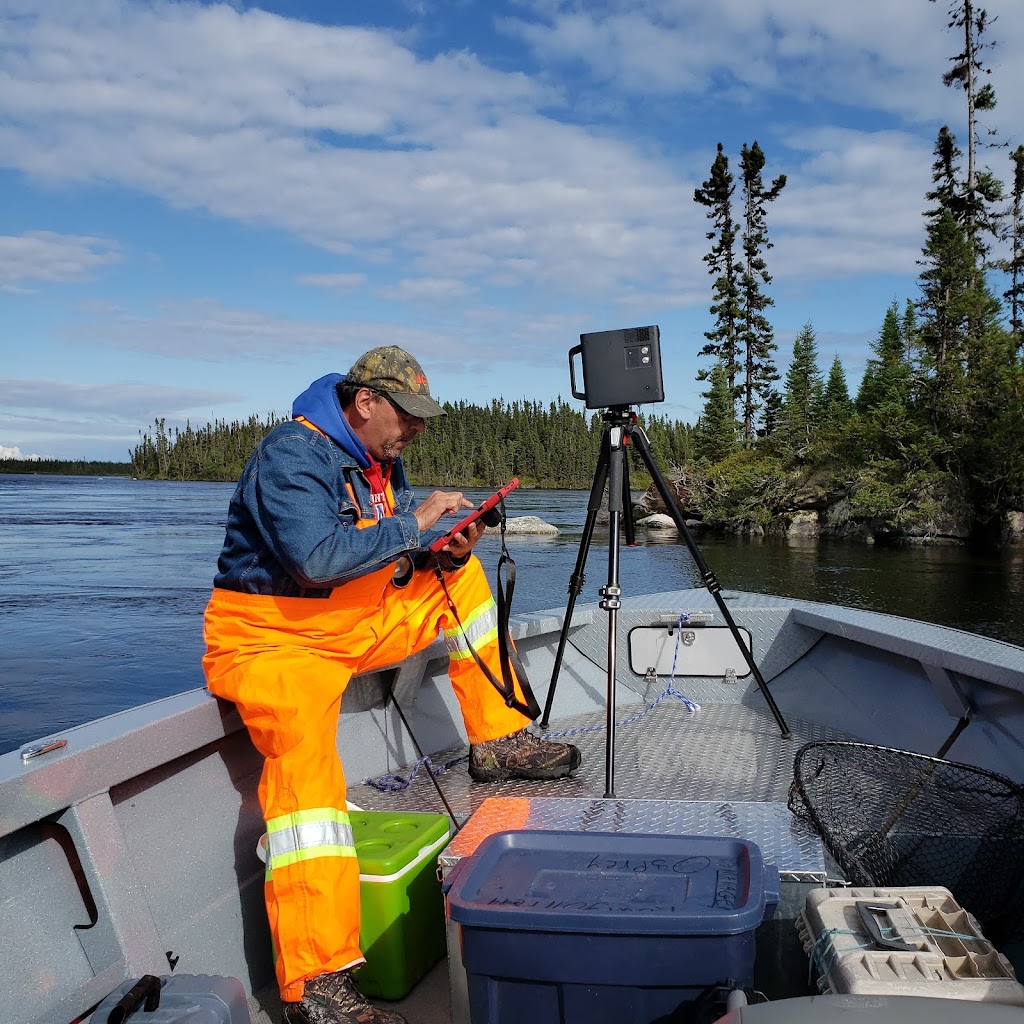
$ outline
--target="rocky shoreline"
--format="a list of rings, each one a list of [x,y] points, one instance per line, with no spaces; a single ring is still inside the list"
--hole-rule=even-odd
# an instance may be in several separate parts
[[[816,539],[829,537],[860,541],[867,544],[967,544],[971,539],[971,526],[967,518],[950,511],[941,511],[926,522],[902,528],[894,528],[891,523],[857,517],[850,512],[848,492],[828,489],[812,477],[796,482],[784,507],[772,513],[765,523],[746,520],[727,522],[707,522],[698,506],[689,475],[684,470],[665,473],[665,482],[671,490],[688,528],[692,530],[744,536],[768,536]],[[669,515],[657,487],[653,483],[632,508],[635,525],[652,530],[675,529],[675,522]],[[1024,512],[1012,512],[1006,517],[1000,542],[1005,546],[1024,545]]]

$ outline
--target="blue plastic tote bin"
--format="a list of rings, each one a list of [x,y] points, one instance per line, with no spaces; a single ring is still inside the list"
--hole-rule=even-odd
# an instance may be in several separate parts
[[[721,837],[544,831],[499,832],[486,838],[473,855],[459,862],[449,879],[447,909],[458,930],[468,982],[471,1024],[643,1024],[669,1014],[710,986],[731,979],[744,987],[753,984],[755,928],[774,914],[779,892],[778,869],[764,863],[758,846],[743,840]]]

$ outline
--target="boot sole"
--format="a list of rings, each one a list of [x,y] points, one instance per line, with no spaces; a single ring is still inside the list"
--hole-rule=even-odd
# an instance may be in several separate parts
[[[517,778],[532,781],[545,781],[559,779],[573,774],[579,769],[579,762],[575,765],[562,765],[549,768],[531,770],[527,769],[475,769],[469,766],[469,774],[472,780],[478,782],[497,782]]]

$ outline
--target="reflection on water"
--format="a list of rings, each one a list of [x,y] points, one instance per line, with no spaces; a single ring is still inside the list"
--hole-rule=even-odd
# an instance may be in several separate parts
[[[201,618],[223,536],[223,522],[233,485],[141,482],[123,479],[0,475],[0,700],[0,753],[58,729],[203,684]],[[725,590],[748,590],[861,607],[946,624],[1024,645],[1024,551],[982,558],[957,547],[934,546],[893,549],[840,542],[698,538],[701,553]],[[509,517],[535,515],[560,528],[558,537],[510,536],[506,540],[518,567],[513,612],[566,607],[568,583],[577,560],[588,497],[586,492],[518,490],[506,502]],[[689,550],[674,531],[638,531],[636,546],[620,545],[620,584],[625,596],[700,585]],[[580,602],[595,601],[608,576],[608,530],[598,526],[592,539]],[[487,535],[476,549],[493,580],[499,549],[498,537]],[[479,501],[487,492],[474,490],[469,497]]]

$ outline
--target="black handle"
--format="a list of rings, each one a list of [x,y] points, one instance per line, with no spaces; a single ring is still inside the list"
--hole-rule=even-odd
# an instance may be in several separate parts
[[[574,356],[582,353],[583,349],[582,344],[570,349],[568,354],[570,378],[570,389],[573,396],[578,399],[585,400],[587,396],[585,390],[582,392],[578,391],[575,377]]]
[[[158,977],[151,975],[145,975],[138,981],[110,1012],[107,1018],[108,1024],[120,1024],[144,1002],[144,1008],[146,1012],[153,1012],[159,1007],[161,983]]]
[[[855,905],[859,915],[873,943],[879,947],[898,951],[919,952],[919,947],[908,944],[900,938],[887,938],[883,936],[877,916],[888,916],[888,911],[899,908],[899,903],[882,904],[865,901],[857,901]]]

